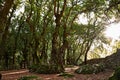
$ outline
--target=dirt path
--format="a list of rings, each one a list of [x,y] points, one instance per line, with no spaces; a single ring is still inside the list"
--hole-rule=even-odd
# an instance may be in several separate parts
[[[16,74],[20,74],[29,72],[29,70],[22,70],[18,71],[14,70],[16,71],[10,71],[6,72],[8,71],[2,72],[1,72],[3,76],[7,75],[11,75],[14,74],[12,75]]]
[[[43,79],[41,80],[108,80],[108,78],[112,75],[113,71],[111,70],[107,70],[103,72],[96,74],[89,74],[85,75],[81,74],[75,74],[74,71],[77,67],[72,67],[74,68],[68,68],[64,69],[67,70],[65,71],[71,73],[75,75],[75,77],[71,78],[69,78],[59,77],[58,74],[38,74],[30,73],[29,70],[24,70],[26,69],[20,70],[16,70],[2,71],[0,73],[2,73],[2,80],[16,80],[21,77],[23,76],[30,75],[34,75],[39,77]]]

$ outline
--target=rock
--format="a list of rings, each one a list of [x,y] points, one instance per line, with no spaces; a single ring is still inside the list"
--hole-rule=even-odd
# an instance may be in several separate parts
[[[120,49],[117,49],[116,53],[114,53],[111,55],[104,58],[92,59],[87,61],[89,62],[86,63],[90,64],[93,64],[104,63],[105,67],[109,69],[114,69],[119,66],[120,66]]]

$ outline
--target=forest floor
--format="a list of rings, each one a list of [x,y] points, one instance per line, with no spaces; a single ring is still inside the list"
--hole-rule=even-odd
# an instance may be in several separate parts
[[[23,76],[34,75],[39,77],[43,79],[41,80],[108,80],[109,77],[113,74],[113,70],[106,70],[103,72],[101,72],[97,74],[85,74],[87,75],[82,74],[78,74],[74,73],[74,70],[78,68],[79,67],[68,67],[70,68],[65,68],[65,71],[74,75],[76,75],[74,77],[70,78],[64,77],[60,77],[59,74],[40,74],[30,73],[29,70],[24,69],[18,70],[13,70],[5,71],[1,71],[0,73],[2,73],[2,80],[16,80],[21,77]]]

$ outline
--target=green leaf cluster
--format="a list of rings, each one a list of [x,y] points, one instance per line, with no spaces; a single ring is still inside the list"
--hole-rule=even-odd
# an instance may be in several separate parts
[[[40,79],[36,79],[39,77],[35,76],[31,75],[32,76],[25,76],[21,77],[18,79],[16,80],[42,80]]]
[[[88,65],[79,66],[81,67],[74,71],[77,73],[80,74],[92,74],[96,73],[94,74],[104,71],[105,67],[104,69],[104,64],[100,63],[101,64],[91,64],[93,65],[87,64]]]
[[[114,75],[110,77],[109,80],[119,80],[120,78],[120,67],[117,67],[115,70],[114,74],[112,74]]]

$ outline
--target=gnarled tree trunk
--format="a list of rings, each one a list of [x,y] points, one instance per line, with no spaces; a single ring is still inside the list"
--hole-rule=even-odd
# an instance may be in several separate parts
[[[63,72],[64,71],[63,62],[63,53],[61,53],[60,49],[61,49],[59,45],[59,31],[61,24],[61,19],[63,16],[64,11],[66,7],[66,0],[64,0],[64,3],[61,12],[60,9],[60,1],[54,0],[54,15],[56,19],[55,20],[56,25],[55,28],[53,35],[52,44],[51,58],[51,60],[52,64],[53,64],[57,66],[57,68],[56,72]]]

